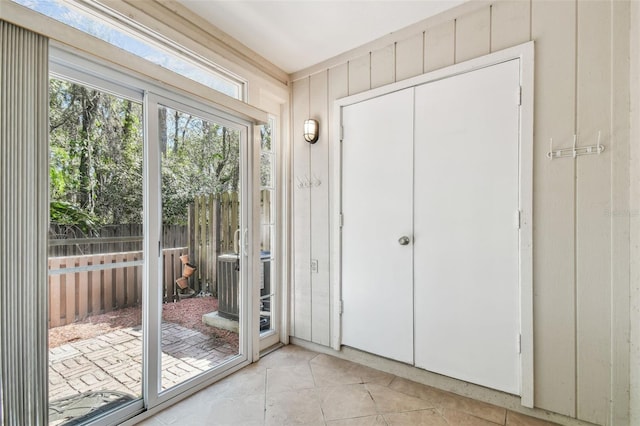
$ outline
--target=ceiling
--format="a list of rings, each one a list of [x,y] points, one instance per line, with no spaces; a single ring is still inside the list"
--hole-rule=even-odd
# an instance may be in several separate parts
[[[465,0],[415,0],[411,1],[397,0],[373,1],[351,0],[338,1],[318,0],[314,1],[292,0],[284,1],[256,0],[250,1],[242,0],[222,1],[200,0],[178,0],[184,5],[220,29],[287,72],[292,73],[318,63],[463,3]]]

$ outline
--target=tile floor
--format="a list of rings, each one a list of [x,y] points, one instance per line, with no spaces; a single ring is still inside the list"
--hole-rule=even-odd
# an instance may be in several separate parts
[[[351,362],[289,345],[266,356],[257,363],[247,367],[139,424],[144,426],[179,425],[197,426],[202,425],[379,425],[488,426],[502,425],[517,426],[544,426],[553,424],[509,411],[502,408],[451,394]]]

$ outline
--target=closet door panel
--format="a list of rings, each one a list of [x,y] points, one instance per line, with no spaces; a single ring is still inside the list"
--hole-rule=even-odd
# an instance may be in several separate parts
[[[344,218],[342,233],[342,296],[343,304],[342,329],[342,344],[407,363],[413,363],[413,270],[412,259],[413,137],[413,89],[404,90],[344,107],[343,113],[342,171],[342,210]],[[403,235],[409,237],[409,243],[403,246],[398,242]]]
[[[519,199],[519,108],[517,95],[519,88],[519,60],[514,60],[416,87],[415,132],[415,340],[416,366],[442,374],[519,395],[519,233],[516,222]]]

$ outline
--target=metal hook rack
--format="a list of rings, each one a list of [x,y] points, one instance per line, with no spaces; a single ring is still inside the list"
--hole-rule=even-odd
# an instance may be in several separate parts
[[[549,159],[569,157],[575,158],[580,155],[584,155],[599,154],[605,150],[605,146],[600,144],[601,136],[601,131],[598,131],[597,144],[595,145],[583,147],[577,147],[577,136],[575,133],[573,139],[573,144],[572,148],[566,148],[554,150],[553,147],[553,138],[550,138],[550,151],[546,154]]]
[[[311,188],[320,186],[322,184],[321,180],[314,175],[313,177],[306,176],[302,177],[296,177],[297,183],[296,187],[300,189],[307,188]]]

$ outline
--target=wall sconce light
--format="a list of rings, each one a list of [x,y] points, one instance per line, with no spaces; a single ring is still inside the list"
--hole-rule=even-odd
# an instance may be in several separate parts
[[[304,138],[307,142],[312,144],[316,143],[319,137],[319,124],[317,120],[309,119],[304,122],[304,128],[303,126],[304,134]]]

